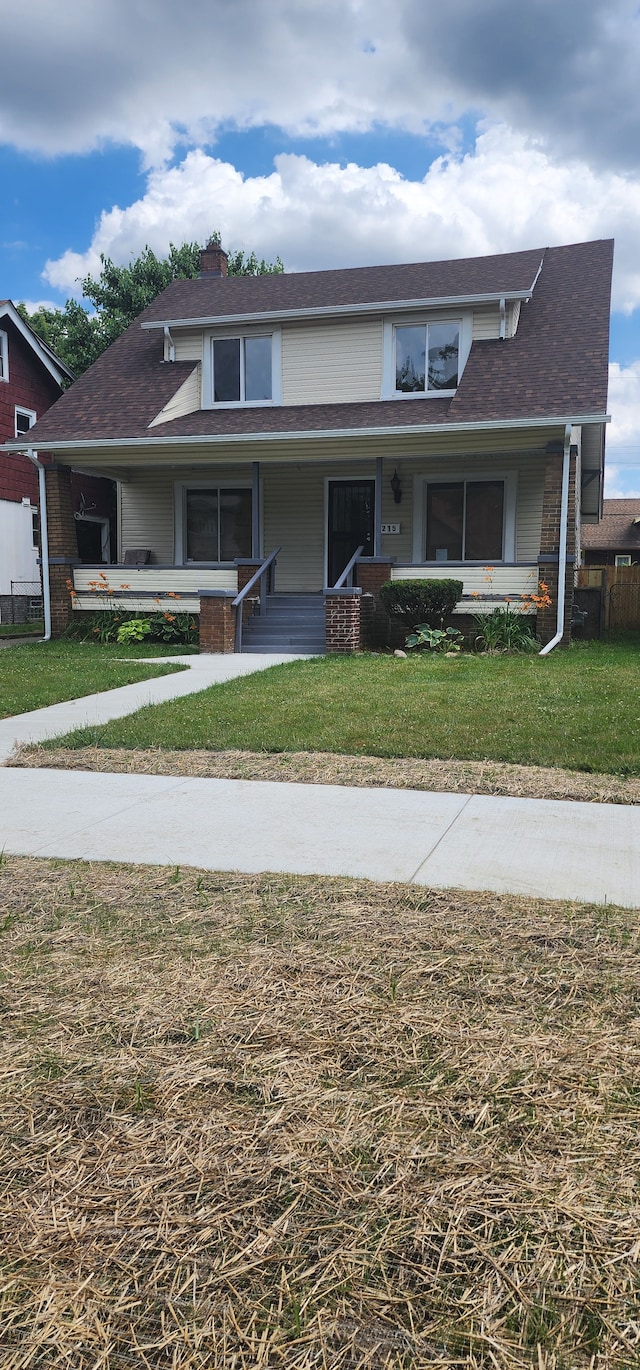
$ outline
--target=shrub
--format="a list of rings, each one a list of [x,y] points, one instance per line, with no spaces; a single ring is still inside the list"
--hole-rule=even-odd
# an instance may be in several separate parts
[[[462,651],[463,635],[459,630],[453,627],[449,627],[445,629],[431,628],[427,624],[416,625],[414,632],[408,635],[406,641],[407,649],[421,650],[425,648],[443,653],[456,653]]]
[[[120,644],[128,644],[143,641],[151,632],[151,624],[148,619],[136,619],[134,618],[123,623],[118,630],[117,635],[117,642]]]
[[[441,627],[444,618],[452,613],[463,592],[463,581],[448,579],[412,579],[388,581],[381,586],[380,595],[383,605],[391,617],[401,619],[406,626],[411,628],[418,624],[433,628]]]
[[[121,609],[112,611],[106,610],[93,614],[84,612],[75,614],[65,635],[76,640],[92,640],[100,643],[133,642],[140,641],[144,638],[150,642],[196,644],[199,638],[198,617],[187,612],[173,613],[159,611],[148,615],[132,615]],[[120,637],[122,628],[126,628],[126,636]]]
[[[493,652],[522,652],[535,650],[537,645],[530,617],[518,611],[511,611],[508,604],[503,607],[497,607],[489,614],[475,614],[474,625],[476,632],[474,644],[478,650]]]

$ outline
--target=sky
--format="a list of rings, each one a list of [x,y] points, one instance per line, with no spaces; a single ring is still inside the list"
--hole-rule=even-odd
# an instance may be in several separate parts
[[[463,0],[406,0],[181,0],[0,0],[4,76],[0,88],[0,163],[3,209],[0,225],[0,297],[59,305],[81,295],[80,280],[100,270],[100,253],[124,264],[149,245],[160,256],[171,242],[204,241],[217,229],[227,250],[243,248],[293,271],[469,256],[609,237],[616,241],[611,336],[606,496],[640,495],[640,7],[635,0]]]

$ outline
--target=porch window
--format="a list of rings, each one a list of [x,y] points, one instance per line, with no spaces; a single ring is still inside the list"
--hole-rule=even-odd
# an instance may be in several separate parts
[[[212,391],[214,404],[253,403],[265,403],[272,401],[272,340],[269,334],[243,337],[213,338],[212,343]]]
[[[458,385],[460,342],[460,321],[399,326],[395,330],[395,391],[400,394],[423,394],[427,392],[453,392]]]
[[[504,559],[505,483],[501,480],[464,481],[428,483],[426,493],[426,561],[473,561],[496,562]]]
[[[208,486],[199,488],[186,488],[184,499],[184,538],[185,560],[189,562],[211,562],[230,561],[252,555],[252,492],[250,488],[219,486]]]

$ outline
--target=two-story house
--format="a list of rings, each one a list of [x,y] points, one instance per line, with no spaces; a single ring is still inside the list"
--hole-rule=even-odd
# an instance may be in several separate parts
[[[599,517],[603,474],[612,242],[600,241],[470,259],[256,277],[227,277],[225,253],[213,244],[203,252],[200,279],[174,282],[40,421],[29,439],[55,456],[56,470],[47,476],[52,527],[49,545],[54,629],[60,631],[71,611],[65,579],[74,576],[76,613],[95,606],[87,587],[91,571],[75,566],[68,530],[68,471],[72,464],[119,481],[119,544],[126,554],[122,598],[134,609],[174,605],[169,593],[182,595],[183,607],[202,612],[204,648],[233,649],[234,598],[278,548],[273,599],[263,578],[260,609],[281,610],[280,644],[297,605],[309,619],[361,548],[345,584],[329,597],[329,647],[356,645],[359,590],[368,598],[389,577],[457,577],[465,586],[459,613],[482,610],[549,585],[553,604],[537,616],[541,640],[567,639],[579,519]],[[305,645],[291,628],[291,645]]]
[[[38,473],[33,463],[21,453],[8,455],[0,450],[0,619],[4,622],[24,622],[34,612],[40,618],[41,577]],[[0,443],[30,441],[28,435],[39,418],[59,399],[73,375],[67,366],[28,326],[9,299],[0,302]],[[115,541],[115,530],[112,510],[115,503],[113,482],[74,472],[71,485],[72,510],[74,517],[74,558],[89,562],[109,561]]]

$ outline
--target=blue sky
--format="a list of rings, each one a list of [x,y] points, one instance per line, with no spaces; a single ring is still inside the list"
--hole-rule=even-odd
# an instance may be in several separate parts
[[[0,246],[0,297],[63,304],[86,272],[99,270],[100,251],[124,263],[148,244],[161,254],[171,241],[202,240],[216,227],[229,248],[243,247],[271,259],[279,254],[289,270],[474,255],[601,237],[616,238],[611,354],[607,495],[640,494],[640,21],[635,0],[448,0],[447,24],[434,0],[190,0],[182,8],[163,0],[66,0],[62,10],[46,0],[2,0],[4,79],[0,93],[0,169],[4,191]]]

